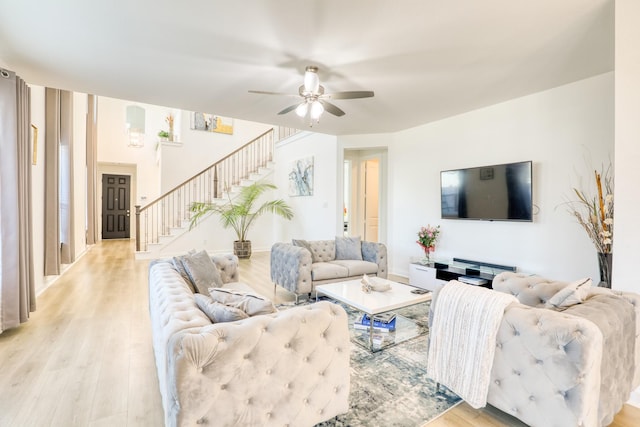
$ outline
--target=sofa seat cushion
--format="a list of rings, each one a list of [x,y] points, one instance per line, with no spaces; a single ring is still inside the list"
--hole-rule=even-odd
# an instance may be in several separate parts
[[[350,260],[336,260],[329,263],[339,265],[346,268],[348,272],[346,277],[359,276],[366,274],[373,275],[377,274],[378,267],[376,263],[366,261]]]
[[[311,271],[312,281],[329,280],[348,277],[348,268],[344,266],[330,262],[320,262],[318,263],[313,263]]]
[[[230,289],[242,292],[250,292],[258,295],[260,294],[255,291],[247,284],[243,282],[229,282],[231,283],[226,283],[222,286],[221,287],[226,289]]]
[[[327,262],[335,259],[335,240],[318,240],[314,241],[306,241],[311,250],[313,262]]]

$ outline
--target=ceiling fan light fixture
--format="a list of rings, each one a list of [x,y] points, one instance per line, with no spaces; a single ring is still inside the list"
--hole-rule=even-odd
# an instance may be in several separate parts
[[[324,111],[324,107],[321,102],[320,102],[316,100],[311,104],[310,115],[311,119],[315,120],[319,120],[320,116],[322,115]]]
[[[304,84],[304,88],[306,92],[315,94],[318,93],[319,87],[319,78],[317,74],[317,67],[309,66],[305,69]]]
[[[308,104],[306,101],[302,103],[295,109],[296,114],[300,117],[305,117],[308,111]]]

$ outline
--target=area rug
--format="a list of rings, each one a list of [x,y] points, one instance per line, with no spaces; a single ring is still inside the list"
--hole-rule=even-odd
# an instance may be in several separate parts
[[[460,402],[460,398],[443,386],[437,392],[435,383],[429,379],[426,372],[427,346],[427,334],[415,338],[374,353],[351,341],[351,375],[350,408],[349,412],[329,421],[318,424],[317,427],[367,427],[374,426],[397,427],[418,427],[437,417]],[[426,325],[427,315],[424,304],[400,310],[396,312]],[[350,322],[354,322],[359,314],[346,306]],[[351,327],[351,334],[355,333]]]

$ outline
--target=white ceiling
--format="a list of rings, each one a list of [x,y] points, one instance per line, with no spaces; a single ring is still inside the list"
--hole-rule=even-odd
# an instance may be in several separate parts
[[[350,90],[374,90],[375,98],[333,101],[347,113],[341,119],[325,113],[312,130],[335,135],[393,132],[614,70],[614,0],[348,0],[265,0],[261,1],[205,0],[95,0],[0,0],[0,65],[15,71],[29,83],[304,129],[309,125],[293,113],[281,117],[275,114],[297,100],[293,98],[250,94],[248,89],[296,93],[306,65],[318,65],[320,79],[327,92]]]

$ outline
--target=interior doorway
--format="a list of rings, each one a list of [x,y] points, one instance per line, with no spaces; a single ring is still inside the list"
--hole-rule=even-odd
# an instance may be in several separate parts
[[[344,234],[348,236],[361,236],[362,240],[377,242],[386,242],[386,192],[383,184],[386,180],[386,149],[358,150],[345,149],[344,154],[344,205],[343,209],[344,225]]]
[[[364,198],[364,230],[363,239],[367,241],[378,242],[379,226],[379,159],[376,158],[363,161],[364,184],[362,197]]]
[[[130,197],[131,177],[127,175],[102,174],[102,239],[115,239],[130,238]]]

